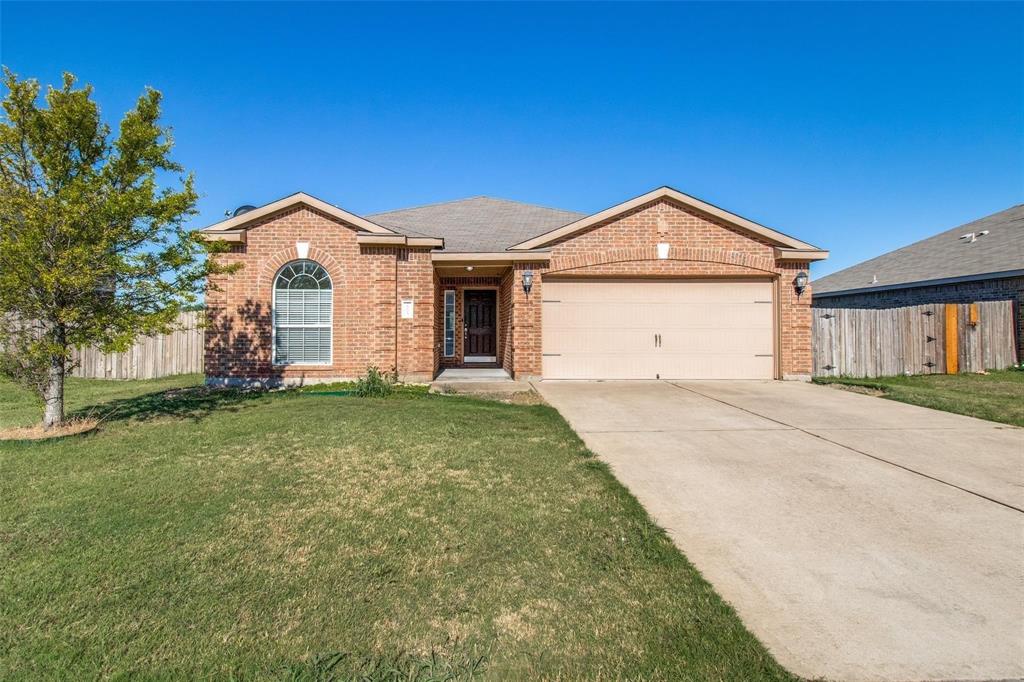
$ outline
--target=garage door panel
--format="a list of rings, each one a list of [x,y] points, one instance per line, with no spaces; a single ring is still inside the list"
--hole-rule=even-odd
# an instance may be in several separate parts
[[[693,380],[702,379],[735,379],[770,378],[774,370],[773,357],[759,357],[749,354],[685,354],[669,359],[665,364],[669,369],[661,369],[660,376],[651,378]]]
[[[545,283],[544,300],[558,300],[564,302],[586,302],[609,303],[623,302],[664,303],[726,303],[730,302],[747,303],[756,299],[771,301],[771,284],[764,282],[727,282],[719,281],[697,282],[661,281],[649,280],[641,284],[636,282],[580,280],[576,281],[553,281]]]
[[[711,304],[707,303],[651,303],[640,302],[625,304],[611,301],[599,302],[562,301],[545,303],[545,310],[551,311],[550,319],[544,319],[545,329],[562,330],[611,330],[623,328],[640,329],[659,329],[700,327],[713,328],[727,327],[771,329],[773,322],[772,305],[744,303]]]
[[[663,281],[653,280],[613,281],[545,281],[542,318],[543,373],[546,378],[570,379],[718,378],[727,379],[774,377],[774,307],[772,303],[772,284],[767,281]]]
[[[613,302],[596,302],[578,303],[561,301],[557,303],[546,303],[544,309],[552,311],[550,328],[578,330],[583,329],[592,329],[611,330],[621,328],[650,329],[666,316],[665,306],[646,303],[617,304]],[[625,305],[629,306],[627,316],[626,311]]]
[[[734,334],[723,334],[717,329],[669,330],[660,334],[661,343],[658,349],[665,356],[675,356],[688,354],[701,355],[715,354],[730,355],[746,355],[750,356],[772,354],[773,348],[771,335],[760,333],[765,330],[750,328],[736,328]]]
[[[653,323],[661,329],[678,329],[701,328],[771,329],[773,324],[773,313],[771,305],[743,304],[690,304],[664,305]]]
[[[659,372],[658,364],[660,358],[647,355],[637,355],[633,354],[625,356],[619,353],[585,353],[543,357],[543,371],[545,377],[556,377],[562,379],[590,379],[597,378],[615,380],[642,379],[655,379]]]
[[[642,354],[655,351],[655,333],[647,329],[607,329],[587,328],[552,330],[545,328],[543,338],[543,347],[561,354],[568,353],[615,353],[628,352],[632,354]]]

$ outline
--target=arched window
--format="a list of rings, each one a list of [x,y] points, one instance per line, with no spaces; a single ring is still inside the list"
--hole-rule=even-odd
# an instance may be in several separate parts
[[[333,315],[332,282],[324,268],[316,262],[308,260],[298,260],[285,265],[278,273],[274,281],[273,298],[274,364],[330,364],[332,353],[332,323]]]

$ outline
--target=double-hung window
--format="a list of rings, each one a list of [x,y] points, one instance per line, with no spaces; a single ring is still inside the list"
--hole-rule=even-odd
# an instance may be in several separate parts
[[[324,268],[316,262],[308,260],[298,260],[285,265],[274,280],[273,300],[274,364],[330,364],[332,357],[333,290],[331,280]]]

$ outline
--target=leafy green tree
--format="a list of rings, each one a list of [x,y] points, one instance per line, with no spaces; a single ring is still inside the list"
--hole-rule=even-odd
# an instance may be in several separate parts
[[[44,404],[43,426],[48,429],[64,422],[64,381],[75,346],[97,345],[109,352],[125,350],[140,335],[169,332],[182,308],[195,304],[207,274],[218,269],[215,259],[206,257],[218,244],[204,242],[184,225],[197,212],[193,177],[169,157],[173,144],[170,129],[160,125],[161,93],[148,87],[122,119],[116,137],[102,120],[91,86],[76,88],[74,75],[64,74],[62,87],[49,87],[43,99],[37,80],[21,80],[5,66],[2,77],[6,89],[0,121],[0,372],[37,392]]]

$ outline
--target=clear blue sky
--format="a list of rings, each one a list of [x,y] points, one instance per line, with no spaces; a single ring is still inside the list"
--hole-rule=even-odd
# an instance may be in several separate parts
[[[63,4],[1,3],[0,58],[17,73],[55,84],[66,69],[93,84],[106,117],[117,120],[147,84],[165,93],[165,120],[175,128],[178,160],[195,172],[202,198],[197,226],[210,224],[241,203],[260,204],[301,189],[358,214],[483,194],[592,213],[665,183],[834,252],[832,259],[814,267],[818,276],[1024,200],[1024,4],[446,4]]]

